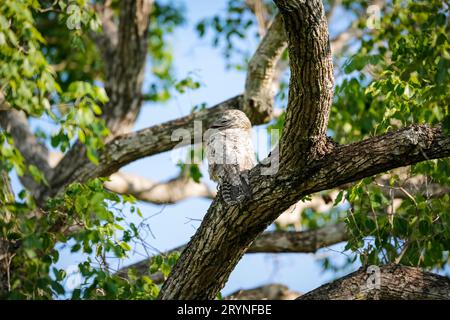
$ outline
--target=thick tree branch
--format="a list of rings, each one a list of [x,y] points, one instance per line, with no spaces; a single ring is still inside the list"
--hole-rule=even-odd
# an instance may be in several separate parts
[[[272,119],[274,94],[273,89],[273,81],[276,74],[276,65],[287,46],[287,42],[282,19],[279,13],[275,18],[252,58],[249,62],[245,87],[243,110],[254,125],[264,123]]]
[[[141,95],[147,50],[149,18],[153,0],[135,0],[133,1],[121,1],[117,46],[112,59],[113,64],[107,66],[105,87],[110,99],[104,109],[104,116],[108,127],[113,135],[130,132],[139,112],[142,100]]]
[[[318,288],[299,297],[298,300],[371,300],[375,299],[390,300],[446,300],[450,299],[450,279],[446,277],[423,271],[418,268],[396,265],[388,265],[380,267],[380,274],[374,273],[369,269],[363,268],[342,278]]]
[[[49,197],[57,194],[63,190],[65,186],[75,181],[83,182],[96,177],[104,177],[108,176],[130,162],[149,156],[171,150],[175,147],[179,147],[189,145],[193,143],[194,133],[194,122],[197,121],[205,130],[214,120],[217,116],[225,110],[239,108],[242,104],[242,96],[236,96],[213,107],[191,114],[187,116],[138,131],[118,136],[107,144],[101,154],[100,159],[100,164],[97,166],[85,159],[87,158],[77,156],[78,151],[74,148],[58,163],[50,179],[50,186],[52,187],[44,192],[39,200],[42,201]],[[183,134],[177,135],[177,131],[191,136],[183,140]],[[175,132],[175,137],[171,137]]]
[[[47,160],[49,152],[45,145],[39,142],[35,135],[31,131],[28,124],[28,120],[24,112],[5,107],[0,112],[0,126],[12,136],[16,147],[20,152],[26,162],[27,165],[34,165],[39,169],[46,179],[50,177],[51,169]],[[26,174],[20,178],[20,179],[24,186],[31,192],[36,195],[38,191],[42,186],[35,181],[30,175]],[[0,95],[0,104],[2,104],[1,97]]]
[[[275,0],[283,18],[288,41],[291,77],[289,87],[289,98],[284,129],[280,147],[280,161],[285,169],[292,166],[305,165],[307,160],[316,158],[326,153],[329,148],[326,136],[330,107],[332,102],[334,81],[333,72],[333,65],[328,32],[328,26],[322,2],[321,0],[302,1],[298,0]]]
[[[102,32],[91,32],[90,36],[96,44],[98,49],[102,55],[102,57],[106,64],[107,68],[113,65],[114,61],[113,59],[118,42],[118,28],[116,23],[114,20],[114,13],[111,7],[112,1],[110,0],[106,0],[103,4],[99,3],[94,4],[94,8],[101,20],[102,26]]]
[[[284,211],[300,198],[315,192],[332,188],[398,167],[408,165],[426,160],[450,156],[450,137],[444,134],[441,129],[415,125],[407,128],[337,148],[322,158],[312,162],[308,168],[298,168],[288,172],[280,171],[276,176],[261,176],[261,165],[250,171],[250,181],[253,196],[252,200],[238,207],[228,206],[222,201],[220,193],[213,202],[197,232],[187,246],[169,277],[162,287],[160,299],[212,299],[223,286],[232,270],[255,238]]]
[[[348,240],[345,223],[336,223],[338,224],[323,227],[319,229],[299,232],[284,231],[268,232],[264,233],[255,240],[246,253],[313,253],[322,248],[341,242]]]
[[[212,189],[205,183],[193,181],[190,177],[180,176],[165,182],[159,183],[136,175],[120,172],[120,171],[111,175],[109,181],[105,182],[105,187],[114,192],[121,194],[130,194],[139,200],[155,204],[170,204],[178,202],[190,197],[202,197],[211,199],[216,195],[216,190]]]
[[[197,183],[187,176],[182,174],[165,182],[156,182],[138,175],[127,173],[122,171],[118,171],[110,176],[108,181],[105,182],[105,187],[111,191],[120,194],[131,194],[138,200],[155,204],[170,204],[178,202],[191,197],[202,197],[210,199],[214,198],[217,193],[215,189],[209,187],[206,183],[202,182]],[[56,166],[62,157],[61,153],[50,152],[49,162],[52,167]]]

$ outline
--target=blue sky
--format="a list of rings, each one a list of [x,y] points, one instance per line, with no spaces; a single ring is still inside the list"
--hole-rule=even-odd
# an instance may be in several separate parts
[[[246,73],[226,69],[220,50],[212,48],[208,39],[199,39],[194,29],[195,23],[201,19],[224,10],[226,4],[225,0],[208,1],[204,0],[190,0],[186,6],[187,24],[177,30],[172,39],[176,75],[180,80],[193,72],[203,85],[200,89],[177,96],[168,103],[145,105],[136,124],[135,129],[140,129],[188,114],[193,106],[204,102],[210,106],[243,92]],[[306,292],[328,281],[334,276],[330,273],[323,273],[315,255],[308,254],[246,254],[231,275],[222,293],[225,295],[242,288],[251,288],[268,283],[282,283],[297,291]],[[161,251],[165,251],[186,243],[194,233],[210,204],[210,200],[200,199],[189,199],[173,205],[161,206],[141,203],[139,206],[145,217],[153,216],[149,221],[153,235],[149,235],[146,240],[154,247]],[[123,171],[137,174],[158,181],[167,180],[177,175],[178,169],[171,161],[170,153],[168,152],[137,161],[125,167]],[[71,254],[68,249],[63,248],[58,266],[65,268],[83,261],[83,256]],[[338,258],[343,256],[335,251],[342,251],[343,245],[336,245],[331,250],[325,249],[321,251],[321,255],[330,254]],[[142,259],[138,254],[127,259],[126,264]],[[252,49],[256,44],[250,41],[247,45]],[[18,189],[18,181],[14,178],[14,185]]]

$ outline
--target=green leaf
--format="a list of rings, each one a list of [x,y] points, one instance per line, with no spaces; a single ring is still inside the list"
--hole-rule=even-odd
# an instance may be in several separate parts
[[[120,242],[119,245],[126,251],[130,251],[131,249],[130,245],[128,243],[124,242]]]
[[[202,174],[197,164],[191,164],[189,169],[190,175],[192,178],[196,183],[200,183],[200,180],[202,176]]]
[[[77,252],[81,249],[81,245],[78,243],[77,243],[73,245],[71,249],[71,252]]]
[[[99,165],[99,160],[98,153],[95,149],[88,147],[86,151],[86,154],[88,158],[93,164],[98,165]]]
[[[51,286],[56,293],[60,295],[61,295],[65,294],[65,290],[63,286],[57,282],[56,281],[52,281],[51,284]]]
[[[115,228],[122,231],[125,230],[123,227],[118,224],[113,224]]]
[[[36,182],[41,183],[41,182],[48,186],[48,184],[43,174],[37,167],[33,165],[29,165],[28,168],[28,170],[32,177]]]
[[[151,285],[152,283],[153,285],[153,280],[148,277],[149,276],[143,275],[142,278],[146,283]]]
[[[334,205],[335,206],[336,206],[341,203],[341,202],[343,198],[344,192],[342,189],[338,194],[335,200]]]
[[[431,227],[428,221],[426,220],[421,220],[419,223],[419,230],[421,234],[421,235],[426,236],[430,236],[431,234]]]
[[[445,116],[442,122],[442,127],[445,133],[448,134],[450,133],[450,115],[446,115],[448,116]]]
[[[164,277],[166,277],[170,274],[171,270],[171,266],[169,264],[165,263],[164,262],[161,266],[161,272],[163,273]]]

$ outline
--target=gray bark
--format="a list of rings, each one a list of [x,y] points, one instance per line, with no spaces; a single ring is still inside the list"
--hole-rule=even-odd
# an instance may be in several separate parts
[[[274,94],[273,89],[273,81],[276,75],[276,65],[287,46],[287,42],[282,19],[279,13],[274,19],[266,35],[262,40],[255,54],[249,62],[248,67],[243,105],[243,111],[247,114],[253,125],[261,124],[267,122],[272,118]]]
[[[23,157],[27,165],[34,165],[39,169],[46,179],[48,179],[51,172],[51,169],[47,162],[48,154],[48,150],[36,137],[30,130],[27,118],[24,112],[13,109],[6,106],[6,102],[1,101],[1,95],[0,97],[0,105],[5,106],[0,112],[0,126],[6,130],[17,142],[15,145]],[[40,189],[40,184],[34,180],[32,176],[27,173],[20,177],[19,177],[24,186],[33,192],[36,197],[39,196],[38,190]]]
[[[429,272],[425,272],[418,268],[396,265],[387,265],[379,268],[379,274],[373,271],[374,269],[363,268],[342,278],[318,288],[299,297],[298,300],[446,300],[450,299],[450,279],[446,277],[435,274]]]

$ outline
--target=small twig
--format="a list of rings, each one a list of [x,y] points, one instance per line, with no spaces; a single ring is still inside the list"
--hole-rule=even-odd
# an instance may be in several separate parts
[[[62,12],[62,11],[58,9],[54,9],[54,7],[58,2],[58,0],[55,0],[49,7],[45,8],[41,8],[37,9],[39,12],[44,13],[49,11]]]
[[[395,259],[394,263],[397,264],[399,264],[401,260],[406,252],[409,246],[409,242],[406,242],[402,249],[402,250],[399,256]]]

